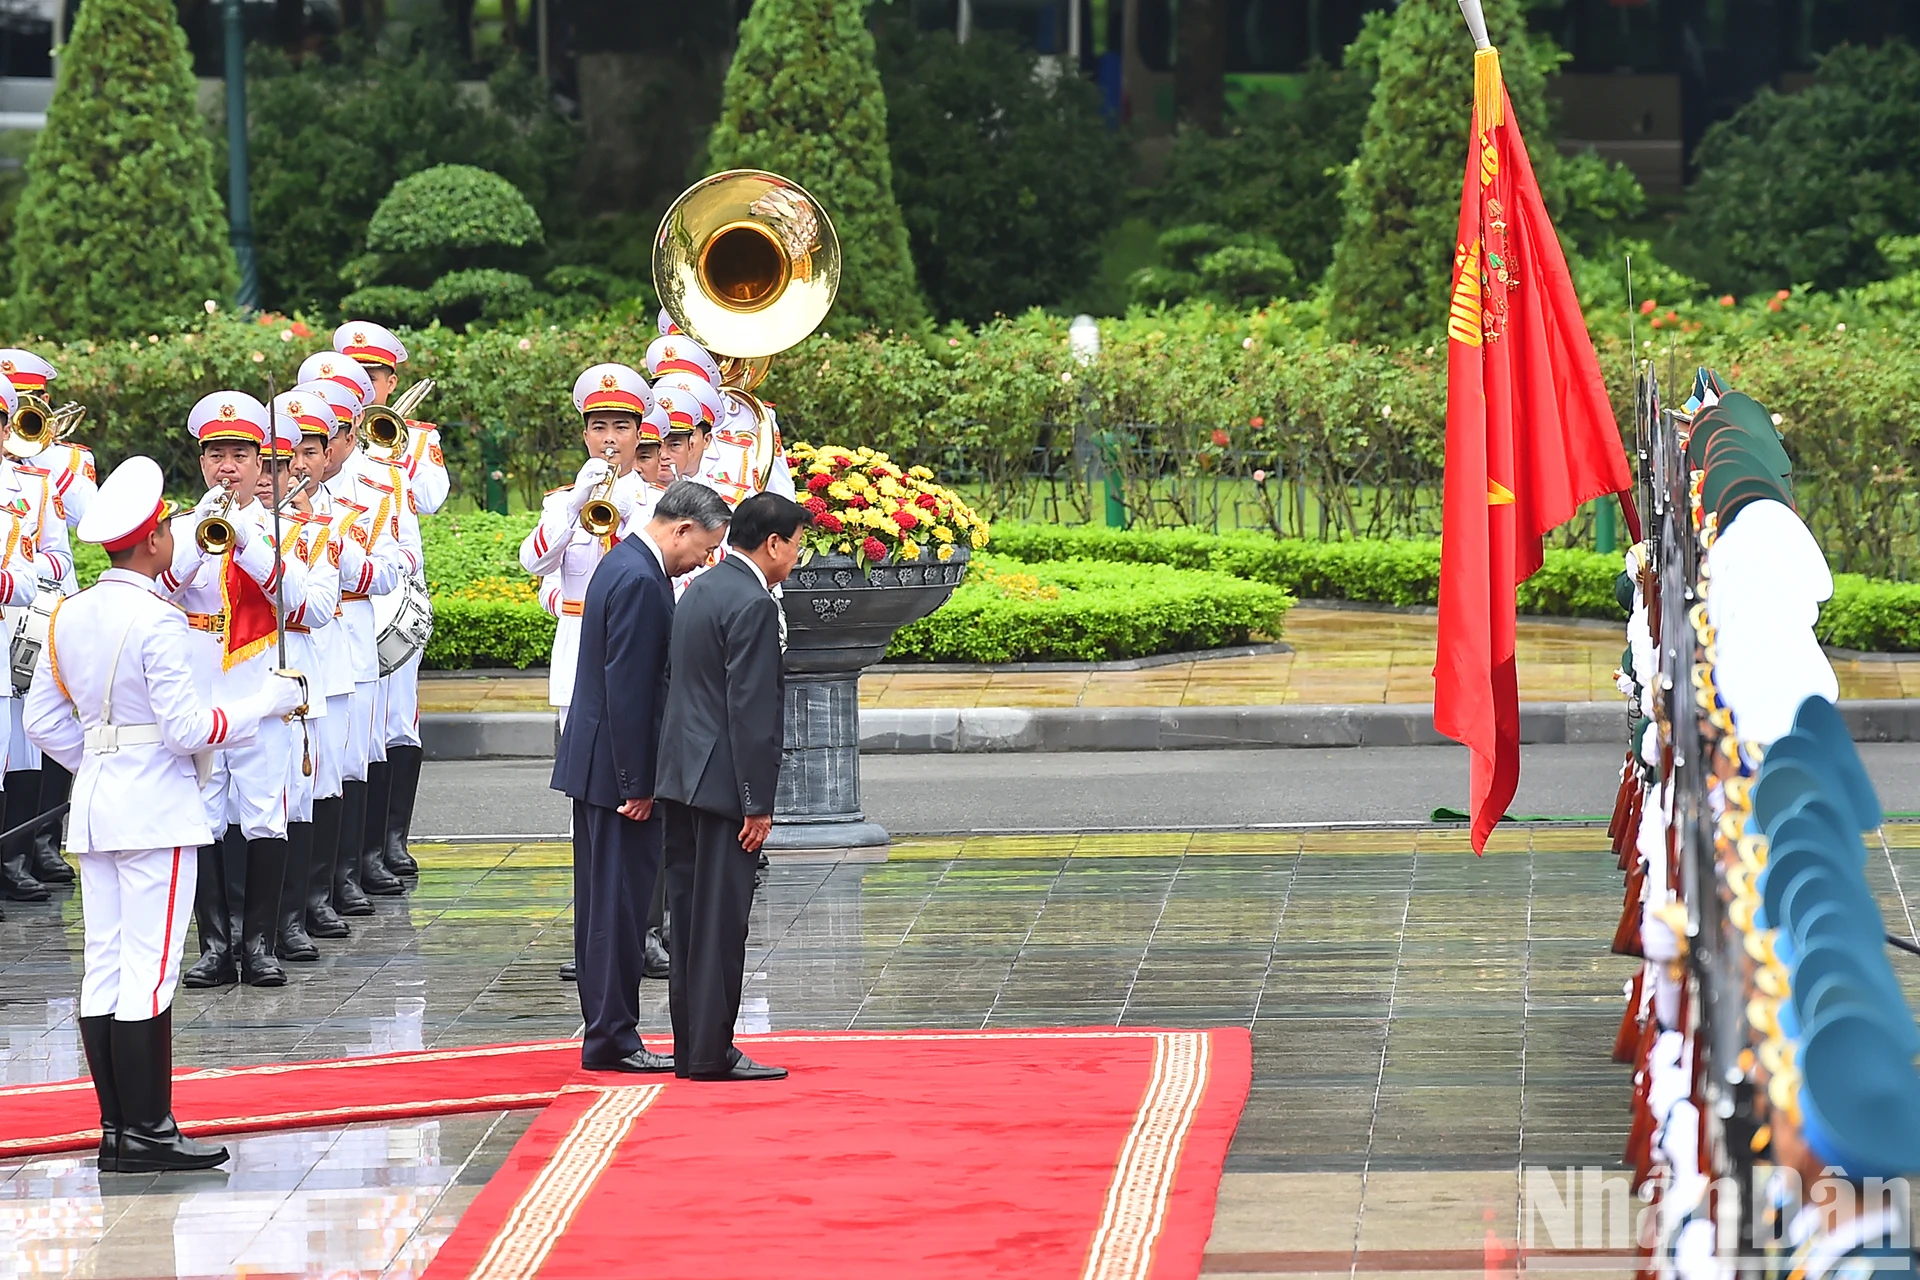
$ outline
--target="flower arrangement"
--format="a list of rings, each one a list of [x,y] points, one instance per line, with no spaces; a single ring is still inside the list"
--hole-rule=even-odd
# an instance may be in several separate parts
[[[933,482],[933,472],[922,465],[901,469],[886,456],[867,447],[815,446],[796,441],[786,453],[804,504],[815,517],[803,540],[808,553],[852,555],[861,568],[884,561],[913,562],[928,557],[941,562],[952,559],[956,545],[982,549],[989,541],[989,525],[952,491]]]

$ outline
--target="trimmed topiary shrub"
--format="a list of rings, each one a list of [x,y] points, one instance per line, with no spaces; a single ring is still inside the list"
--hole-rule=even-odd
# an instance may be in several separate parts
[[[30,334],[130,335],[164,327],[205,298],[227,299],[237,278],[228,238],[225,205],[214,185],[213,149],[196,106],[196,85],[186,40],[172,0],[87,0],[75,21],[45,125],[27,162],[28,179],[15,220],[15,323]]]
[[[504,247],[518,248],[543,242],[543,229],[537,213],[511,182],[496,174],[469,165],[441,164],[400,179],[381,202],[367,226],[367,247],[374,252],[438,257],[451,253]]]
[[[740,25],[739,42],[725,79],[721,116],[708,142],[711,169],[756,168],[773,171],[800,183],[824,204],[839,236],[845,264],[837,302],[827,323],[830,332],[849,334],[869,328],[911,331],[926,319],[903,218],[894,194],[886,105],[863,0],[758,0]]]

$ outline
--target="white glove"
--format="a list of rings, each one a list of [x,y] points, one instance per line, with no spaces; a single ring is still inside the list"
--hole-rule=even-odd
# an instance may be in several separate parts
[[[604,458],[590,458],[581,468],[577,475],[576,480],[568,496],[568,506],[570,511],[577,515],[591,498],[593,489],[611,474],[611,466]]]
[[[306,701],[301,680],[270,672],[257,697],[261,700],[261,720],[283,717],[292,712]]]
[[[213,510],[227,494],[223,486],[215,486],[206,492],[193,509],[194,513],[199,516],[204,516]]]
[[[255,531],[251,522],[235,513],[229,513],[228,521],[234,529],[233,550],[236,555],[246,550],[255,536]]]

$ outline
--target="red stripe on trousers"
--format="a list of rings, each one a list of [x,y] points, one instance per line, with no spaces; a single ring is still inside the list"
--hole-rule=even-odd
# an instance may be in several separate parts
[[[167,968],[172,948],[170,943],[172,922],[175,912],[182,848],[177,845],[174,849],[162,952],[159,973],[152,996],[150,1017],[157,1017],[160,1011],[159,994],[166,982]]]

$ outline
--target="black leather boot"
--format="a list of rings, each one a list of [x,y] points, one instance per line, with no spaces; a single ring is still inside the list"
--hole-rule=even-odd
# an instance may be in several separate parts
[[[284,884],[289,855],[289,841],[284,838],[258,838],[248,840],[246,846],[247,882],[239,956],[241,978],[248,986],[275,987],[286,985],[287,977],[275,953],[275,935],[281,912]]]
[[[30,872],[28,864],[32,841],[31,835],[15,837],[0,845],[0,895],[12,901],[43,902],[52,896],[52,891]],[[39,771],[12,771],[6,773],[0,783],[4,788],[4,796],[0,798],[0,831],[10,831],[38,814]]]
[[[201,949],[201,957],[182,975],[182,985],[191,988],[208,988],[232,984],[238,980],[233,950],[232,916],[228,909],[225,847],[222,842],[199,848],[194,913]]]
[[[384,854],[387,813],[390,796],[390,767],[385,761],[370,763],[366,788],[366,805],[361,834],[359,883],[363,892],[372,896],[396,896],[405,893],[405,885],[387,869]]]
[[[111,1024],[111,1014],[79,1018],[80,1036],[101,1111],[102,1138],[98,1154],[99,1169],[104,1172],[117,1172],[123,1113],[113,1066]]]
[[[402,745],[388,747],[391,788],[384,839],[383,858],[386,868],[396,877],[417,877],[420,871],[407,846],[420,779],[423,756],[423,747]]]
[[[310,861],[305,908],[305,926],[310,937],[332,939],[348,937],[351,929],[334,909],[332,901],[334,869],[340,830],[342,797],[332,797],[314,801],[314,820],[312,830],[313,851]]]
[[[139,1022],[111,1021],[113,1071],[123,1115],[117,1172],[125,1173],[210,1169],[228,1160],[227,1149],[200,1143],[181,1135],[171,1111],[171,1008],[155,1018]]]
[[[360,858],[367,799],[367,782],[346,780],[343,784],[343,803],[340,833],[336,848],[333,888],[333,905],[339,915],[345,917],[374,915],[374,906],[359,886]]]
[[[44,884],[72,884],[76,878],[75,870],[61,855],[63,819],[57,819],[41,827],[35,832],[28,862],[29,872]],[[43,760],[40,778],[38,813],[48,813],[70,798],[73,775],[51,758]]]
[[[318,961],[320,952],[305,928],[306,904],[310,866],[315,844],[314,824],[309,822],[289,822],[287,842],[288,853],[279,901],[279,916],[274,947],[275,954],[282,960],[305,962]]]

